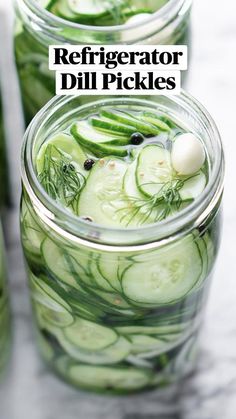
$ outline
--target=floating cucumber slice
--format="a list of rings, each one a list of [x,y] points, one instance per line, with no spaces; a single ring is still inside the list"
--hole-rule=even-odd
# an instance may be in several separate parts
[[[125,146],[129,144],[129,136],[114,135],[110,135],[97,131],[86,121],[80,121],[71,126],[71,133],[76,140],[84,147],[89,150],[96,155],[108,155],[127,156],[127,150],[121,146]]]
[[[42,146],[40,149],[36,159],[36,163],[37,171],[39,174],[43,171],[45,159],[45,155],[48,145],[52,146],[50,156],[56,160],[61,158],[61,154],[65,156],[75,167],[81,173],[86,177],[88,173],[83,169],[83,165],[87,157],[75,139],[71,136],[62,132],[61,132],[48,139]]]
[[[162,188],[164,184],[172,179],[172,171],[170,159],[170,154],[167,150],[162,147],[158,145],[148,145],[143,148],[139,154],[138,159],[136,174],[137,186],[140,191],[147,196],[152,196],[158,193]]]
[[[141,389],[151,384],[153,377],[153,373],[148,369],[135,368],[131,367],[121,368],[104,367],[100,366],[78,365],[73,365],[69,370],[69,375],[72,381],[76,384],[83,387],[88,389],[93,388],[98,389],[124,391],[129,391]]]
[[[127,168],[127,164],[121,160],[114,158],[109,158],[107,157],[97,162],[93,167],[87,180],[86,186],[84,188],[81,193],[78,208],[80,216],[89,216],[96,223],[108,226],[120,226],[120,221],[122,212],[119,211],[127,206],[127,202],[123,202],[123,194],[122,190],[123,184],[123,177]]]
[[[116,342],[118,338],[117,333],[113,329],[106,327],[100,325],[86,320],[81,319],[77,319],[75,323],[70,327],[65,329],[64,333],[65,337],[70,343],[79,348],[83,350],[94,351],[98,351],[108,347]]]
[[[184,184],[183,188],[179,191],[181,198],[183,201],[192,200],[196,199],[203,191],[205,189],[207,182],[206,176],[203,171],[199,171],[198,173],[184,182]],[[185,178],[182,179],[185,180]]]
[[[69,252],[70,249],[60,248],[55,242],[48,238],[46,238],[42,244],[42,248],[41,249],[44,261],[47,268],[52,274],[56,278],[66,284],[80,289],[79,282],[81,281],[90,284],[90,279],[87,274],[86,270],[79,261],[74,258]],[[73,252],[73,249],[70,250]]]
[[[191,237],[188,237],[169,247],[157,250],[150,260],[142,263],[135,263],[125,271],[122,280],[123,291],[126,296],[140,305],[145,304],[157,305],[164,304],[170,304],[178,301],[186,296],[190,292],[200,279],[202,271],[202,261],[199,249]]]
[[[164,120],[159,119],[158,115],[154,113],[150,112],[144,112],[144,113],[140,115],[140,119],[155,126],[161,130],[159,131],[165,131],[169,132],[171,129],[168,124],[163,121]]]
[[[137,160],[136,160],[128,166],[124,178],[124,183],[123,185],[124,191],[127,196],[127,197],[131,198],[131,202],[133,201],[135,206],[135,200],[141,201],[139,200],[143,201],[145,198],[145,196],[140,190],[137,186],[136,179],[136,174]]]
[[[55,326],[60,327],[66,327],[70,325],[75,321],[71,312],[71,307],[60,297],[56,291],[43,280],[31,274],[30,277],[30,284],[32,291],[32,297],[35,302],[40,305],[40,309],[41,313],[46,321]]]
[[[109,1],[85,0],[87,1],[81,0],[67,0],[68,5],[71,10],[74,14],[82,15],[86,15],[89,17],[96,17],[103,15],[108,11],[110,11],[113,7],[114,3],[108,0]],[[124,1],[118,0],[116,0],[116,3],[121,3]]]
[[[105,365],[118,363],[125,359],[130,353],[130,349],[131,345],[129,341],[123,337],[120,337],[116,342],[107,348],[102,350],[86,351],[82,350],[76,346],[72,345],[67,339],[60,339],[61,344],[66,351],[70,356],[78,361],[84,362],[90,364],[97,364],[97,365],[101,364]]]
[[[128,166],[126,173],[124,177],[124,183],[123,185],[125,193],[129,202],[129,210],[126,215],[125,220],[128,224],[131,219],[136,225],[148,223],[153,222],[157,219],[159,215],[163,210],[163,206],[159,205],[158,208],[152,209],[150,212],[150,206],[147,205],[147,198],[141,191],[137,186],[136,177],[137,159],[133,163]]]
[[[117,110],[111,110],[103,109],[100,113],[101,116],[106,118],[112,121],[116,121],[120,123],[128,125],[135,128],[137,132],[138,131],[143,134],[159,135],[159,129],[152,125],[141,121],[132,115],[123,111]]]
[[[52,2],[54,3],[48,7],[51,13],[66,20],[77,22],[79,22],[79,18],[78,15],[71,10],[68,5],[68,0],[57,0],[56,2]]]
[[[109,133],[114,135],[115,134],[121,134],[132,135],[134,132],[134,128],[127,125],[116,122],[115,121],[111,122],[111,120],[107,119],[104,117],[102,118],[94,117],[89,121],[91,121],[91,125],[95,127],[95,128]]]

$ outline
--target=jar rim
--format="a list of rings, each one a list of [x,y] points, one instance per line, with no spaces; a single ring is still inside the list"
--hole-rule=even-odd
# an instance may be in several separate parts
[[[59,204],[48,195],[40,183],[35,171],[33,159],[33,151],[36,141],[37,133],[43,125],[45,120],[69,103],[78,97],[54,97],[34,118],[26,130],[22,147],[21,164],[22,182],[39,216],[53,229],[75,241],[97,248],[111,247],[120,248],[139,249],[148,247],[157,246],[157,241],[171,241],[182,236],[202,224],[212,212],[217,205],[223,191],[224,169],[224,154],[220,134],[213,119],[205,108],[189,94],[182,90],[180,95],[167,98],[173,102],[181,105],[185,104],[191,112],[199,113],[204,122],[204,126],[208,136],[214,139],[215,153],[215,160],[207,186],[200,196],[184,209],[171,217],[157,223],[149,224],[135,228],[112,228],[84,221]],[[143,105],[153,103],[138,96],[126,97],[118,96],[112,100],[120,99],[130,104],[135,101]],[[110,100],[106,98],[102,100],[103,104]],[[92,106],[100,101],[92,101]]]
[[[91,31],[95,33],[104,33],[111,34],[137,29],[144,25],[148,25],[155,21],[157,32],[160,31],[179,14],[183,14],[190,9],[193,0],[170,0],[163,6],[158,10],[150,15],[150,18],[144,19],[143,21],[124,25],[100,26],[96,26],[86,25],[70,21],[62,18],[51,13],[35,2],[31,0],[15,0],[15,2],[19,7],[23,6],[22,7],[26,14],[31,14],[31,18],[36,15],[43,22],[52,24],[73,29],[78,29],[82,30]],[[159,21],[159,27],[157,26]]]

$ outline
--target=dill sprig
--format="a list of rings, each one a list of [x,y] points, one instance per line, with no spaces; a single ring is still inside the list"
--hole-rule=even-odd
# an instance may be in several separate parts
[[[176,211],[178,211],[183,203],[180,192],[183,187],[187,181],[198,175],[197,174],[184,179],[174,178],[164,183],[156,183],[152,182],[144,185],[161,185],[160,190],[155,194],[148,198],[141,199],[137,197],[128,196],[123,199],[128,202],[127,207],[124,207],[117,210],[117,212],[125,211],[125,214],[121,217],[120,222],[125,224],[127,226],[138,216],[138,223],[143,224],[148,221],[152,216],[152,221],[155,222],[161,221],[165,219]]]
[[[80,172],[76,171],[75,166],[72,164],[70,159],[59,149],[53,145],[48,145],[45,151],[44,157],[43,168],[42,172],[38,176],[40,182],[49,196],[54,199],[62,201],[67,207],[71,207],[74,212],[77,213],[78,201],[81,191],[85,184],[86,180],[84,176]]]

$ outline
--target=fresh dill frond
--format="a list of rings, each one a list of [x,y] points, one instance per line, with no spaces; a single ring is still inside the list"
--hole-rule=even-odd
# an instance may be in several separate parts
[[[48,145],[45,151],[44,157],[43,168],[42,172],[37,176],[40,182],[49,196],[55,200],[63,201],[66,207],[71,207],[74,213],[77,213],[78,200],[81,192],[86,182],[85,177],[80,172],[76,171],[75,167],[69,158],[56,147],[52,145]]]
[[[141,198],[129,196],[122,199],[127,202],[127,206],[119,209],[116,211],[125,213],[120,217],[120,222],[125,224],[127,227],[137,216],[137,223],[144,224],[151,219],[155,222],[161,221],[165,219],[176,211],[178,211],[183,203],[180,192],[184,186],[187,181],[193,178],[199,174],[183,179],[179,178],[174,178],[162,184],[161,188],[157,193],[150,197],[139,199]],[[157,184],[152,182],[151,184]]]

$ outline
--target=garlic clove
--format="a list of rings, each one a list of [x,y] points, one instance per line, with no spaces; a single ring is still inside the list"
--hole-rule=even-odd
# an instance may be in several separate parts
[[[176,172],[182,175],[191,175],[199,171],[203,165],[205,161],[206,156],[204,147],[202,143],[194,134],[190,133],[186,133],[178,136],[175,141],[172,148],[171,156],[172,166]]]

